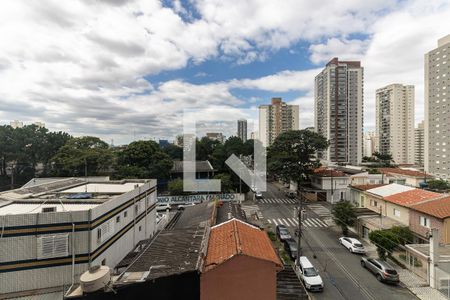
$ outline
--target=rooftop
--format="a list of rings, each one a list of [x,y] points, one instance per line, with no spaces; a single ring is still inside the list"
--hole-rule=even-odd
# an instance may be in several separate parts
[[[417,211],[442,219],[450,217],[450,195],[445,195],[444,197],[441,193],[442,198],[434,199],[427,201],[414,205],[411,206],[411,208]]]
[[[324,177],[346,177],[346,174],[343,172],[332,169],[322,168],[318,168],[314,170],[314,174],[315,176]]]
[[[350,187],[354,189],[355,189],[362,191],[366,191],[367,190],[376,188],[381,187],[386,185],[388,184],[367,184],[363,185],[351,185]]]
[[[437,198],[442,196],[442,194],[432,192],[424,190],[418,189],[414,189],[408,191],[395,194],[385,197],[384,196],[384,200],[403,206],[409,207],[410,206],[430,199]]]
[[[429,174],[427,174],[423,172],[411,170],[396,168],[379,168],[378,171],[384,174],[394,174],[407,176],[412,177],[426,178],[433,178],[433,176]]]
[[[204,160],[206,161],[196,161],[196,172],[212,172],[215,170],[214,169],[208,160]],[[173,166],[170,172],[173,173],[182,173],[183,171],[183,161],[174,161],[173,164]]]
[[[95,177],[81,178],[72,177],[68,178],[45,178],[33,179],[22,187],[17,189],[6,191],[0,193],[0,215],[15,214],[38,213],[44,208],[49,207],[53,207],[57,212],[62,211],[78,211],[87,210],[106,202],[119,195],[132,191],[138,186],[144,185],[147,180],[122,180],[112,181],[104,177]]]
[[[282,266],[281,262],[272,246],[272,244],[265,231],[237,219],[231,219],[231,220],[215,226],[211,228],[211,230],[205,264],[205,271],[207,271],[237,255],[246,255],[273,263],[278,266]]]
[[[366,190],[370,193],[378,196],[385,197],[399,193],[406,192],[406,191],[415,190],[415,188],[394,183],[392,184]]]

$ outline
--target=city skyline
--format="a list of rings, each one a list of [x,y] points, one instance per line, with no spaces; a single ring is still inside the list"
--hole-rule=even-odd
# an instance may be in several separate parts
[[[281,97],[289,104],[300,105],[300,128],[310,127],[313,123],[313,97],[314,77],[331,58],[337,56],[344,60],[360,60],[365,67],[364,116],[364,131],[375,130],[375,89],[393,83],[411,84],[416,87],[416,124],[424,118],[423,103],[423,54],[434,48],[436,40],[446,35],[450,9],[446,1],[429,3],[425,1],[344,4],[335,9],[335,15],[326,22],[329,9],[323,5],[297,2],[278,4],[276,10],[265,3],[232,3],[225,7],[216,3],[214,12],[210,9],[209,2],[132,2],[100,2],[96,4],[74,2],[63,7],[53,4],[37,7],[27,2],[14,1],[4,5],[1,13],[2,25],[0,31],[3,37],[0,49],[0,118],[2,125],[18,119],[27,124],[42,120],[50,130],[62,130],[74,135],[96,135],[107,141],[113,139],[120,145],[143,137],[166,138],[173,139],[181,130],[180,114],[183,108],[195,108],[207,104],[214,107],[256,108],[273,97]],[[314,11],[315,18],[309,18],[309,11]],[[75,52],[72,47],[75,42],[79,45]],[[27,39],[32,31],[35,39]],[[242,26],[243,19],[249,26]]]

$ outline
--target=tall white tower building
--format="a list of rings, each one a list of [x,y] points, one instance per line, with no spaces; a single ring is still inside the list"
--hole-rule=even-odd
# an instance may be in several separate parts
[[[425,54],[425,85],[424,89],[425,99],[425,124],[424,128],[425,138],[425,152],[424,159],[425,171],[433,174],[441,178],[450,179],[450,34],[438,40],[438,47]]]
[[[382,154],[391,154],[395,163],[400,164],[414,164],[414,119],[415,107],[414,86],[412,85],[392,84],[376,90],[376,132],[379,139],[379,152]]]
[[[326,66],[322,72],[315,77],[315,128],[317,132],[321,134],[330,141],[330,145],[328,149],[325,153],[321,153],[321,158],[331,162],[357,164],[361,163],[363,155],[363,68],[359,61],[339,61],[338,58],[333,58]]]

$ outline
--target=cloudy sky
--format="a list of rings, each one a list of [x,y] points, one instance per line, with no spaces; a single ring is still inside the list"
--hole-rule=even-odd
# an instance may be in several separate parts
[[[450,1],[436,0],[399,1],[383,0],[360,1],[294,0],[197,0],[175,1],[138,0],[134,1],[114,0],[29,1],[5,0],[0,5],[0,124],[16,119],[26,122],[43,121],[50,130],[63,130],[75,135],[96,135],[118,144],[141,138],[172,138],[182,130],[182,113],[184,109],[208,109],[208,118],[224,118],[221,108],[236,109],[235,119],[239,117],[239,109],[252,109],[276,96],[300,106],[300,128],[313,125],[313,78],[334,55],[344,60],[361,60],[365,70],[365,130],[373,130],[375,89],[391,83],[415,84],[416,88],[416,123],[423,118],[423,54],[436,47],[437,39],[450,33]]]

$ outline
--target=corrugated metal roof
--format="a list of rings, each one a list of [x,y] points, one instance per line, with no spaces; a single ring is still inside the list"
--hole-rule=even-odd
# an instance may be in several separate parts
[[[394,183],[384,186],[367,190],[367,192],[371,193],[378,196],[384,197],[399,193],[405,192],[407,191],[414,190],[415,188]]]

